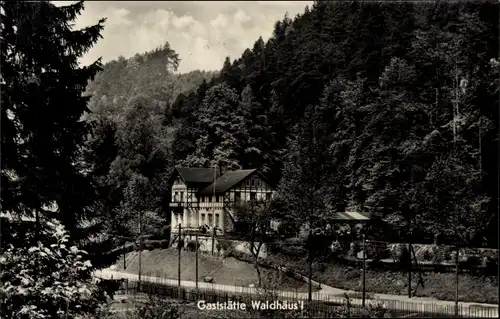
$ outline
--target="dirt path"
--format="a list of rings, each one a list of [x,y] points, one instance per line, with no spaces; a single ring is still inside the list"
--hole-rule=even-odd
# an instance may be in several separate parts
[[[395,310],[402,310],[403,306],[399,302],[410,303],[413,311],[418,312],[428,311],[431,309],[436,312],[445,313],[450,313],[450,309],[454,308],[454,302],[427,298],[409,298],[405,296],[382,294],[374,294],[372,300],[382,301],[388,309]],[[498,305],[474,303],[466,303],[460,302],[461,314],[470,317],[483,317],[498,318]],[[234,293],[253,294],[258,293],[255,288],[199,282],[198,287],[202,289],[212,289],[220,291],[225,291]],[[325,300],[335,301],[339,300],[344,293],[352,292],[328,286],[321,284],[322,289],[318,292],[313,292],[313,300]],[[135,274],[126,273],[105,269],[95,273],[94,276],[101,278],[106,278],[138,280],[138,276]],[[143,281],[158,283],[171,286],[177,286],[178,282],[177,279],[168,279],[156,277],[142,276]],[[308,299],[308,293],[304,293],[287,291],[279,291],[280,297],[285,298]],[[193,281],[181,280],[181,287],[195,288],[197,284]],[[351,304],[361,305],[361,299],[353,299],[351,299]]]

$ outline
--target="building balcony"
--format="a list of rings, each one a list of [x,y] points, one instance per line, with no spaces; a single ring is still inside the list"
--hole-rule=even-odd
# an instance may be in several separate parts
[[[224,206],[224,203],[220,202],[199,202],[201,203],[195,202],[170,202],[169,205],[170,208],[175,208],[179,207],[184,208],[190,207],[195,208],[221,208],[221,210]]]
[[[170,202],[169,205],[169,207],[174,208],[179,207],[184,208],[193,207],[191,208],[196,208],[198,207],[198,203],[196,202]]]
[[[185,226],[187,227],[182,226],[181,230],[181,234],[186,235],[193,235],[197,234],[203,236],[212,236],[213,234],[213,228],[211,228],[207,230],[203,230],[198,227]],[[217,228],[216,231],[216,235],[219,236],[224,234],[224,232],[221,228]],[[172,232],[174,234],[178,234],[179,230],[178,224],[177,226],[173,227]]]
[[[220,202],[200,202],[199,204],[199,208],[222,208],[224,207],[224,203]]]
[[[173,208],[180,207],[185,207],[185,203],[181,202],[170,202],[169,205],[169,207]]]

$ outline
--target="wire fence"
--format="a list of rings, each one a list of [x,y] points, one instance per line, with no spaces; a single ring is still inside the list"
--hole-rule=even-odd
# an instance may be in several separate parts
[[[211,288],[203,287],[197,289],[193,287],[178,287],[176,281],[162,278],[154,282],[142,281],[140,285],[137,281],[125,279],[117,293],[123,295],[150,294],[195,303],[203,299],[206,303],[219,303],[238,302],[250,305],[257,300],[271,296],[280,302],[286,301],[290,304],[301,304],[307,317],[323,318],[345,316],[346,311],[353,317],[366,317],[369,310],[372,315],[378,313],[381,317],[386,316],[395,318],[408,317],[428,318],[445,317],[455,317],[455,305],[423,302],[412,302],[396,300],[367,300],[364,308],[360,299],[353,299],[314,292],[312,301],[308,303],[308,297],[307,293],[280,291],[273,291],[244,287],[237,287],[237,290],[229,291],[222,285],[213,284]],[[478,305],[465,305],[459,304],[458,309],[459,317],[465,318],[469,317],[498,318],[498,308]]]

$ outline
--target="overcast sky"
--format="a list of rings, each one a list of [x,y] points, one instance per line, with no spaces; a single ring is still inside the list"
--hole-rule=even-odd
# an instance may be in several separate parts
[[[197,69],[212,70],[220,69],[226,56],[232,59],[238,58],[247,46],[251,48],[260,35],[266,40],[272,34],[274,23],[282,18],[287,11],[291,19],[297,14],[303,12],[306,5],[311,5],[312,1],[201,1],[88,1],[82,14],[76,22],[78,28],[94,24],[102,17],[107,18],[101,40],[95,46],[81,61],[87,65],[99,57],[103,57],[103,63],[121,56],[128,57],[151,50],[168,42],[179,55],[182,60],[178,72],[186,72]],[[58,5],[68,4],[68,1],[57,1]]]

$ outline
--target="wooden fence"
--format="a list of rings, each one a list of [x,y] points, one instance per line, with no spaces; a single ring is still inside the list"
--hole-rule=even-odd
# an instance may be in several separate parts
[[[347,313],[352,317],[366,317],[370,308],[370,314],[379,313],[381,318],[385,312],[391,318],[414,317],[423,318],[454,317],[455,309],[454,305],[441,305],[432,303],[410,302],[395,300],[366,300],[366,306],[362,307],[360,299],[350,299],[350,306],[347,306],[347,299],[318,293],[314,293],[314,297],[311,303],[304,299],[302,294],[294,292],[266,292],[278,297],[279,301],[302,302],[304,306],[303,314],[307,317],[323,318],[338,317]],[[230,301],[238,301],[248,304],[263,297],[250,289],[246,292],[243,286],[237,293],[218,289],[215,284],[213,289],[200,289],[181,287],[176,287],[172,281],[166,279],[155,282],[142,282],[139,286],[137,281],[124,280],[117,294],[127,294],[144,293],[158,295],[181,300],[195,302],[201,300],[211,303],[222,303]],[[486,307],[475,307],[471,306],[465,307],[459,304],[459,313],[462,318],[470,317],[493,318],[498,317],[498,308]]]

